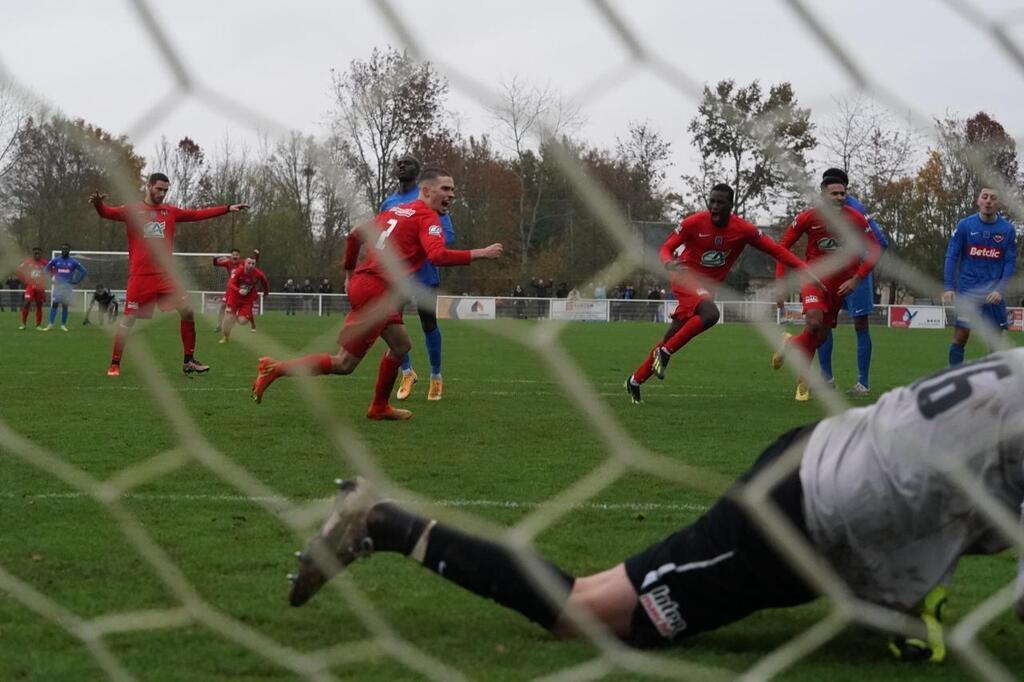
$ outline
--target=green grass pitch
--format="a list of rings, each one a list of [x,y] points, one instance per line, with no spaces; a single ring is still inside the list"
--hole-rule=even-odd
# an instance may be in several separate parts
[[[512,524],[603,462],[608,453],[576,406],[532,352],[488,332],[484,323],[442,322],[445,342],[445,399],[428,404],[423,379],[407,405],[416,413],[410,423],[372,423],[363,418],[372,390],[380,344],[353,376],[320,378],[330,413],[354,426],[389,476],[410,489],[500,524]],[[648,382],[642,408],[630,405],[620,385],[665,327],[638,323],[594,324],[570,324],[561,338],[588,382],[632,436],[652,450],[731,478],[740,473],[778,433],[821,416],[820,405],[794,403],[792,375],[768,370],[769,350],[751,326],[724,325],[698,338],[673,359],[665,382]],[[302,609],[288,608],[286,576],[300,542],[283,523],[194,462],[131,491],[123,502],[205,601],[288,648],[311,651],[368,638],[368,630],[336,590],[327,590]],[[72,318],[72,333],[16,331],[15,315],[0,315],[0,421],[14,431],[102,481],[180,443],[129,355],[121,379],[107,379],[108,336]],[[105,508],[0,447],[0,567],[83,620],[116,613],[174,608],[178,602]],[[197,357],[214,367],[207,377],[181,377],[177,316],[164,316],[141,331],[193,422],[220,451],[281,494],[304,503],[332,495],[332,480],[352,473],[293,382],[275,383],[261,407],[248,400],[257,356],[238,342],[219,346],[208,322],[201,322]],[[401,557],[382,555],[354,565],[349,575],[405,640],[474,679],[526,680],[582,663],[599,654],[589,643],[558,641],[514,613],[470,595]],[[536,546],[569,571],[582,575],[608,567],[694,518],[711,497],[650,475],[629,474],[540,534]],[[289,680],[295,675],[205,626],[187,624],[115,634],[104,639],[131,674],[142,680]],[[0,680],[103,680],[105,676],[79,640],[0,590]],[[825,616],[830,606],[822,601],[802,608],[764,613],[657,655],[742,671]],[[793,680],[953,680],[969,674],[954,659],[941,666],[911,666],[888,659],[881,634],[851,628],[782,675]],[[949,332],[874,329],[873,389],[876,395],[945,365]],[[953,622],[1015,576],[1015,557],[1005,555],[964,560],[954,586],[948,616]],[[296,353],[331,350],[339,318],[268,316],[259,319],[259,332]],[[1023,626],[1005,613],[982,632],[981,640],[1012,671],[1024,670]],[[422,679],[421,674],[384,654],[332,669],[342,679],[391,680]],[[841,389],[855,381],[855,343],[851,327],[838,330],[834,362]],[[425,370],[422,334],[411,320],[416,365]],[[637,679],[621,670],[606,679]],[[983,352],[972,340],[969,359]]]

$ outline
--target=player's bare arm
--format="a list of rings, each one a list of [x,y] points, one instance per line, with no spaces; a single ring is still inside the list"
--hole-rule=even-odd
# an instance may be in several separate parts
[[[236,204],[232,204],[228,206],[228,211],[233,213],[234,212],[247,211],[250,207],[250,205],[246,203],[240,203]]]
[[[503,245],[499,243],[495,243],[486,247],[470,250],[471,260],[486,259],[490,259],[492,260],[500,258],[503,252]]]

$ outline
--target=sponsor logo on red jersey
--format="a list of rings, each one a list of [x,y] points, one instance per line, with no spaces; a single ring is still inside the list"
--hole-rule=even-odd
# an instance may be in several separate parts
[[[165,237],[166,222],[162,221],[147,221],[143,228],[143,238],[159,238],[161,239]]]
[[[1003,250],[999,248],[989,247],[971,246],[968,252],[968,256],[996,260],[1001,260],[1003,257]]]

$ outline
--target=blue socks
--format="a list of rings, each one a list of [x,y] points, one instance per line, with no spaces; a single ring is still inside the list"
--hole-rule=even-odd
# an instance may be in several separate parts
[[[52,303],[49,314],[49,325],[52,326],[56,319],[57,303]]]
[[[436,328],[425,334],[425,340],[432,377],[441,376],[442,336],[440,328]]]
[[[868,379],[872,350],[872,343],[868,329],[856,331],[857,341],[857,354],[858,380],[864,387],[869,387]]]
[[[833,332],[830,330],[827,338],[823,344],[818,347],[817,351],[821,372],[826,381],[833,378],[832,358],[833,346]]]
[[[67,325],[69,314],[69,309],[67,305],[63,305],[61,312],[61,323],[63,326]]]
[[[949,366],[951,367],[959,365],[963,363],[965,354],[965,346],[959,345],[955,343],[951,343],[949,350]]]
[[[431,370],[431,376],[436,377],[441,375],[442,348],[442,335],[439,328],[436,328],[431,331],[425,333],[425,343]],[[412,370],[410,354],[406,354],[403,359],[401,365],[401,369],[404,373]]]

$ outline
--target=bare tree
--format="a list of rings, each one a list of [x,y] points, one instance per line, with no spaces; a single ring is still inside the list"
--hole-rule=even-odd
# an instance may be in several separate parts
[[[0,182],[15,164],[19,153],[19,136],[28,121],[28,107],[26,102],[8,85],[0,83]]]
[[[338,145],[334,152],[344,158],[347,166],[353,171],[368,203],[376,209],[391,191],[390,168],[393,159],[432,131],[442,120],[443,102],[447,89],[447,82],[437,74],[429,63],[417,63],[404,52],[389,48],[385,51],[374,49],[368,61],[353,60],[345,73],[332,73],[332,89],[336,106],[331,115],[333,138]]]
[[[183,206],[190,206],[196,203],[200,182],[206,172],[206,155],[202,148],[187,135],[172,147],[166,137],[162,137],[155,151],[153,163],[149,165],[148,172],[161,172],[170,176],[171,188],[168,194],[168,202]]]
[[[908,174],[919,154],[921,146],[920,139],[909,123],[905,124],[866,96],[856,95],[836,100],[836,113],[819,127],[819,137],[824,165],[843,167],[850,174],[851,180],[863,194],[871,194],[880,186],[890,183]]]
[[[527,85],[516,76],[509,81],[502,84],[501,100],[489,109],[497,124],[496,139],[511,155],[512,168],[519,182],[518,220],[520,241],[520,263],[524,268],[528,262],[530,249],[538,218],[538,212],[550,181],[551,168],[543,162],[543,148],[546,142],[570,134],[582,123],[580,108],[549,87]]]

